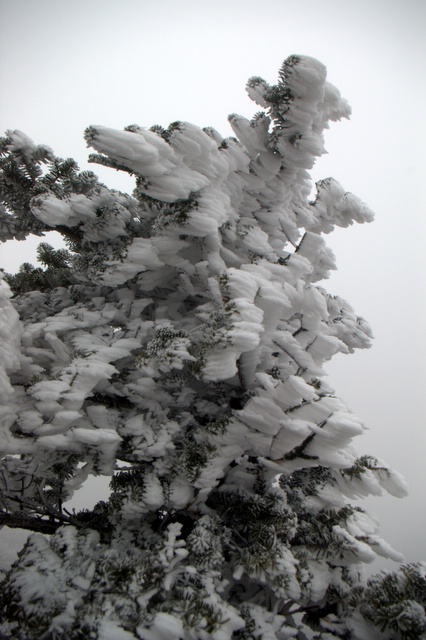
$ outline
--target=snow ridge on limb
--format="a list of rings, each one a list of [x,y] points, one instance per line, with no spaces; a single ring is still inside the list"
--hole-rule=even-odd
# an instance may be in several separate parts
[[[14,134],[3,140],[7,212],[9,223],[57,229],[67,238],[73,254],[66,257],[67,278],[40,289],[16,279],[14,304],[23,326],[19,338],[20,359],[8,374],[16,402],[13,419],[5,427],[17,448],[2,459],[0,481],[4,519],[19,514],[59,529],[50,541],[32,536],[0,593],[12,635],[34,637],[213,640],[268,638],[375,638],[387,627],[409,640],[394,610],[385,611],[373,587],[363,592],[360,569],[379,555],[399,559],[361,508],[352,506],[347,499],[387,491],[400,496],[407,490],[401,478],[376,459],[356,454],[351,443],[365,428],[325,382],[324,364],[336,353],[370,346],[371,328],[346,302],[318,285],[336,265],[322,235],[337,226],[372,220],[369,210],[330,179],[319,183],[317,200],[310,202],[310,167],[324,150],[323,131],[330,121],[349,116],[349,107],[326,78],[325,66],[310,57],[292,56],[282,65],[276,86],[255,77],[248,82],[248,92],[264,110],[249,120],[235,114],[229,117],[237,138],[224,139],[214,130],[180,122],[145,129],[134,124],[122,131],[92,125],[85,138],[95,150],[92,161],[133,174],[137,183],[133,196],[112,191],[71,162],[49,157],[48,174],[40,174],[31,142]],[[63,504],[91,474],[111,475],[111,496],[91,510],[72,514]],[[405,603],[401,610],[407,628],[420,629],[420,609]],[[421,581],[421,568],[410,569],[412,584]],[[47,597],[37,591],[46,584]],[[8,182],[12,166],[16,180]]]

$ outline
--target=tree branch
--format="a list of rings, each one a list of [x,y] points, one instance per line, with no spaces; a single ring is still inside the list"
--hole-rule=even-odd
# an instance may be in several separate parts
[[[315,432],[311,432],[300,444],[296,446],[290,451],[285,454],[282,458],[282,460],[292,460],[298,457],[304,459],[313,460],[318,458],[318,456],[312,456],[305,453],[304,452],[306,448],[314,438],[316,434]],[[327,418],[317,425],[320,429],[324,427],[328,420],[333,414],[333,411]]]
[[[0,515],[0,527],[5,526],[12,528],[18,528],[45,534],[54,534],[58,528],[64,524],[63,522],[57,522],[53,520],[45,520],[38,517],[34,517],[22,514],[16,514],[18,513],[11,514],[2,512]]]
[[[311,441],[312,441],[316,434],[312,433],[306,437],[302,442],[302,443],[296,446],[290,451],[283,456],[282,460],[292,460],[298,457],[305,459],[318,459],[318,456],[310,456],[304,453],[304,451]]]

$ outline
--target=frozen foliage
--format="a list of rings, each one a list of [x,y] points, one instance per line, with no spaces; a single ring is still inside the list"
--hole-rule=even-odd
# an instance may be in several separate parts
[[[48,147],[38,146],[17,130],[1,139],[2,240],[57,229],[68,243],[69,251],[55,252],[48,244],[40,245],[45,271],[24,264],[17,276],[7,276],[0,282],[1,326],[1,523],[35,530],[2,585],[3,632],[19,639],[174,640],[283,639],[378,638],[419,638],[424,634],[424,566],[407,566],[394,575],[362,582],[362,566],[380,555],[400,560],[361,508],[351,506],[349,499],[388,491],[401,497],[407,491],[403,479],[379,460],[356,454],[351,441],[366,428],[325,383],[323,365],[334,355],[370,346],[371,331],[346,302],[318,285],[336,265],[323,236],[335,228],[372,220],[370,209],[330,178],[317,183],[317,196],[312,202],[309,170],[324,149],[323,132],[330,121],[349,116],[349,106],[326,78],[325,66],[313,59],[294,55],[283,63],[276,86],[252,77],[246,91],[263,108],[251,121],[234,114],[229,118],[237,138],[224,139],[214,130],[180,122],[148,129],[133,125],[122,132],[94,125],[86,131],[92,161],[131,173],[137,182],[133,197],[107,188],[90,172],[80,172],[73,161],[56,158]],[[74,492],[95,474],[111,475],[111,498],[77,514],[65,507]],[[382,585],[389,589],[389,605],[380,596]]]

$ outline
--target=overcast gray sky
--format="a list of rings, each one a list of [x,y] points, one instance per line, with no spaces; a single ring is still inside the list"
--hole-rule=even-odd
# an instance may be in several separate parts
[[[425,172],[426,54],[426,3],[422,0],[184,0],[72,0],[0,0],[0,130],[20,128],[37,142],[49,144],[59,156],[73,156],[83,169],[87,167],[83,130],[92,123],[121,128],[129,124],[166,125],[178,119],[216,128],[223,134],[231,133],[226,118],[232,111],[251,117],[258,108],[245,96],[245,81],[254,74],[274,83],[281,61],[293,52],[314,56],[327,65],[329,80],[338,87],[353,107],[352,120],[334,124],[325,138],[329,154],[318,161],[313,173],[314,179],[333,176],[376,211],[375,223],[337,231],[327,238],[336,255],[339,270],[325,285],[329,291],[342,295],[371,323],[376,339],[372,350],[335,358],[327,369],[338,393],[370,426],[370,432],[356,441],[357,450],[383,458],[405,476],[412,490],[409,499],[378,498],[368,501],[368,508],[381,517],[383,536],[411,560],[426,559],[426,422],[426,307],[425,274],[426,213],[424,199]],[[10,272],[33,258],[36,242],[0,246],[0,264]],[[108,185],[126,189],[130,183],[114,171],[92,167]]]

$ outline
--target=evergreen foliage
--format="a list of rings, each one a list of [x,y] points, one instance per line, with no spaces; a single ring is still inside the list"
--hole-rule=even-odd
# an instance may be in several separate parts
[[[323,364],[338,352],[347,353],[370,346],[371,330],[346,302],[318,285],[336,265],[323,237],[335,228],[373,220],[370,209],[331,178],[320,181],[312,201],[309,170],[323,150],[323,132],[330,121],[348,117],[351,111],[316,59],[293,55],[282,64],[276,86],[256,76],[247,83],[248,94],[262,109],[250,121],[233,113],[229,120],[237,137],[224,139],[214,130],[179,122],[147,129],[131,124],[123,132],[94,125],[85,131],[93,162],[133,174],[136,188],[132,196],[107,188],[90,172],[80,172],[74,160],[57,159],[48,147],[38,146],[20,131],[9,131],[0,142],[2,208],[0,230],[1,241],[57,230],[67,242],[68,251],[42,243],[37,254],[44,269],[24,264],[18,274],[0,278],[0,393],[1,399],[0,524],[34,530],[0,589],[1,634],[21,640],[235,640],[274,639],[412,640],[425,637],[426,564],[403,565],[398,572],[363,580],[363,566],[379,555],[400,560],[399,554],[383,541],[364,510],[349,500],[386,491],[401,497],[407,492],[402,478],[376,458],[356,455],[351,441],[365,429],[324,380]],[[91,510],[71,511],[66,502],[95,475],[111,476],[111,495]]]

